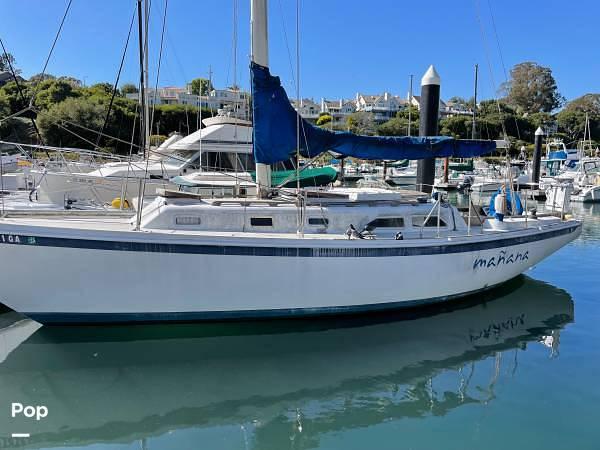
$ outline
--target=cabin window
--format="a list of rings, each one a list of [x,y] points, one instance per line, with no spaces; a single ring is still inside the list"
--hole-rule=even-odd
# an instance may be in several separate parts
[[[175,221],[176,225],[200,225],[201,223],[201,218],[198,216],[176,216]]]
[[[385,217],[383,218],[378,218],[370,222],[366,227],[372,229],[379,228],[404,228],[404,217]]]
[[[271,227],[273,226],[272,219],[271,217],[252,217],[251,216],[250,221],[251,226],[264,227]]]
[[[308,219],[308,224],[311,225],[324,226],[328,226],[328,220],[327,218],[315,217],[311,217],[309,218]]]
[[[420,226],[429,227],[437,227],[438,220],[437,215],[433,215],[428,218],[427,222],[423,225],[423,224],[425,217],[423,216],[413,216],[412,219],[412,225],[415,227],[422,227]],[[441,227],[445,227],[446,225],[445,221],[444,220],[440,218],[439,223]]]

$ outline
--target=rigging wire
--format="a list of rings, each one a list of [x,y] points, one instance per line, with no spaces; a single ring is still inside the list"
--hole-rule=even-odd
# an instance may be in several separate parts
[[[487,3],[491,19],[493,29],[501,64],[503,70],[505,83],[508,83],[508,72],[507,72],[501,47],[495,19],[491,5],[490,0],[487,0]],[[521,139],[520,131],[516,117],[512,118],[514,120],[518,138]]]
[[[240,94],[240,90],[237,84],[237,63],[238,41],[238,7],[239,9],[238,0],[233,0],[233,34],[232,38],[233,56],[233,87],[237,90],[238,98],[241,98]],[[238,104],[237,99],[234,105],[234,117],[235,121],[234,128],[234,138],[237,142],[238,136],[238,124],[237,120],[238,116]],[[238,164],[239,158],[238,154],[234,154],[235,162],[235,172],[238,173],[239,169]],[[239,193],[239,182],[236,178],[236,189]]]
[[[289,62],[292,80],[292,84],[296,91],[297,111],[297,130],[300,130],[308,149],[308,140],[306,135],[306,131],[304,127],[304,123],[300,116],[300,88],[299,84],[300,60],[299,44],[300,26],[300,0],[297,0],[296,9],[296,70],[294,70],[286,25],[281,0],[278,1],[280,12],[281,24]],[[300,140],[297,134],[296,172],[299,183],[299,172],[303,171],[315,162],[314,158],[310,163],[301,169],[299,169],[299,158]],[[291,174],[282,184],[281,182],[279,187],[291,180]],[[296,71],[296,76],[293,75]]]
[[[142,10],[142,0],[137,0],[138,33],[139,55],[140,77],[139,98],[141,105],[140,113],[141,115],[145,114],[145,107],[146,95],[145,82],[144,59],[144,44]],[[145,129],[145,121],[141,116],[140,121],[140,147],[145,154],[146,150],[145,137],[146,134]]]
[[[296,87],[296,80],[294,75],[294,71],[291,53],[286,28],[285,18],[283,13],[283,9],[282,5],[281,0],[278,0],[280,10],[280,14],[284,39],[287,51],[288,59],[290,67],[290,71],[292,79],[293,86]],[[299,102],[299,99],[296,100]]]
[[[99,148],[100,141],[108,123],[115,98],[118,91],[118,85],[124,64],[129,44],[134,21],[135,19],[136,12],[135,8],[134,8],[125,45],[123,51],[118,71],[114,85],[111,97],[103,124],[100,132],[98,135],[95,148]]]
[[[162,26],[160,43],[159,52],[159,57],[158,61],[156,77],[155,86],[153,97],[152,113],[150,119],[151,127],[154,121],[154,117],[158,86],[161,68],[162,58],[164,42],[165,31],[167,12],[168,4],[168,0],[165,0],[165,9],[164,7]]]
[[[498,111],[501,121],[502,130],[504,139],[508,142],[508,137],[505,122],[499,100],[496,95],[497,91],[497,87],[494,76],[490,56],[487,40],[480,12],[480,5],[479,0],[474,0],[475,5],[476,17],[479,24],[485,55],[491,82],[493,88],[494,94],[494,99],[496,103]]]
[[[300,129],[302,122],[300,115],[300,111],[298,111],[296,115],[297,119],[296,142],[297,146],[296,151],[296,188],[298,200],[298,234],[303,237],[304,231],[304,216],[303,212],[304,204],[303,197],[300,188],[300,172],[299,168],[300,164]],[[300,0],[296,0],[296,94],[297,100],[299,103],[300,95]]]
[[[157,72],[154,96],[158,88],[158,85],[162,60],[164,39],[168,6],[168,0],[165,0],[165,4],[163,13],[163,17],[159,50],[159,53],[157,65]],[[142,180],[142,185],[141,194],[139,199],[138,212],[136,226],[139,229],[141,218],[141,211],[143,208],[144,193],[145,193],[144,183]],[[147,10],[145,28],[146,34],[145,38],[146,48],[146,56],[145,60],[146,66],[148,62],[147,58],[148,54],[148,23],[149,19],[148,8]],[[148,154],[146,158],[146,162],[144,176],[144,181],[148,176],[150,150],[150,146],[148,141],[146,144],[148,148]],[[149,130],[146,130],[148,134],[149,136]],[[154,113],[154,106],[153,108],[153,115]],[[152,122],[150,122],[151,127]]]
[[[11,62],[3,41],[0,37],[0,44],[1,46],[7,62],[11,73],[15,82],[21,101],[25,104],[27,103],[21,86],[19,81],[15,70]],[[39,139],[40,143],[44,144],[44,141],[35,121],[33,117],[30,118],[33,127]],[[31,106],[29,106],[22,110],[22,112],[26,112]],[[7,117],[9,118],[13,116]]]
[[[101,134],[101,136],[119,142],[129,145],[129,141],[124,140],[105,133],[101,133],[97,130],[92,129],[83,125],[68,120],[63,118],[55,119],[53,123],[57,124],[64,123],[77,127],[95,134]],[[141,149],[141,146],[138,144],[134,144],[134,146]],[[33,111],[39,112],[40,111],[34,108]],[[86,140],[82,137],[77,135],[79,137],[83,140]],[[93,142],[92,145],[96,148]]]
[[[41,73],[42,79],[46,72],[49,62],[51,58],[57,42],[60,36],[62,29],[71,7],[73,0],[69,0],[66,9],[60,22],[60,24],[49,52],[46,59],[43,69]],[[33,106],[37,92],[41,83],[37,83],[35,87],[34,91],[30,100],[30,106]]]

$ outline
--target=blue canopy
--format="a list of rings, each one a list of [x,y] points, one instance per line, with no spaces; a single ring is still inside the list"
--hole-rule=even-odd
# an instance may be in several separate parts
[[[433,137],[389,137],[356,135],[348,132],[332,132],[315,126],[300,118],[300,152],[302,156],[311,158],[327,151],[332,151],[341,155],[371,160],[380,160],[421,159],[439,157],[474,157],[494,151],[496,146],[494,141],[469,140],[456,140],[450,137],[441,136]],[[251,62],[254,130],[253,135],[254,160],[259,163],[271,164],[288,160],[296,152],[297,142],[297,124],[298,116],[291,104],[279,78],[271,75],[268,68]]]
[[[549,153],[549,159],[562,159],[566,160],[568,156],[567,152],[563,150],[558,150],[560,151],[554,151]]]

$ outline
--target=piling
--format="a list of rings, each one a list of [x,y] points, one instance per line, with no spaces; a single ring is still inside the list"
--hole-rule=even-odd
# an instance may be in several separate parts
[[[437,136],[438,132],[440,89],[440,77],[432,64],[422,78],[421,83],[420,114],[419,136]],[[417,178],[416,182],[418,190],[431,194],[435,176],[435,158],[426,158],[418,161],[417,168]]]
[[[532,165],[532,177],[531,182],[539,185],[540,174],[540,170],[542,150],[542,144],[544,133],[541,127],[538,127],[535,133],[534,149]]]

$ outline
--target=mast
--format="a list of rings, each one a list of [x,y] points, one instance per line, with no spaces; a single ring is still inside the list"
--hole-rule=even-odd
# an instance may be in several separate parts
[[[268,67],[268,27],[267,6],[268,0],[251,0],[251,61],[263,67]],[[258,192],[259,198],[267,198],[271,185],[271,169],[270,165],[262,163],[256,163],[256,179],[258,186]]]
[[[146,137],[146,100],[145,77],[145,51],[146,49],[144,37],[144,20],[142,14],[142,0],[137,0],[138,28],[139,55],[140,83],[139,102],[140,100],[140,135],[139,137],[140,147],[145,157],[146,145],[145,139]]]
[[[476,139],[477,134],[476,131],[476,114],[477,102],[478,80],[478,64],[475,64],[474,88],[474,100],[472,118],[472,133],[471,137],[473,140]]]
[[[149,114],[147,88],[146,84],[148,77],[148,31],[149,9],[148,0],[141,0],[137,0],[139,49],[140,75],[140,146],[143,152],[143,156],[146,161],[146,171],[143,178],[139,178],[138,193],[138,205],[136,215],[136,220],[135,231],[140,230],[145,188],[145,178],[148,166],[150,125]],[[142,17],[142,1],[144,2],[144,14]]]
[[[408,125],[407,136],[411,136],[412,119],[411,108],[412,110],[413,89],[413,77],[412,73],[409,77],[409,93],[408,98],[409,96],[408,103]]]
[[[145,138],[144,157],[145,159],[149,158],[151,126],[149,109],[148,82],[149,79],[148,62],[149,49],[148,44],[149,34],[148,30],[150,10],[149,9],[149,0],[144,0],[145,7],[144,22],[144,79],[146,80],[144,88],[145,106],[144,116],[145,124],[145,130],[146,134]]]

